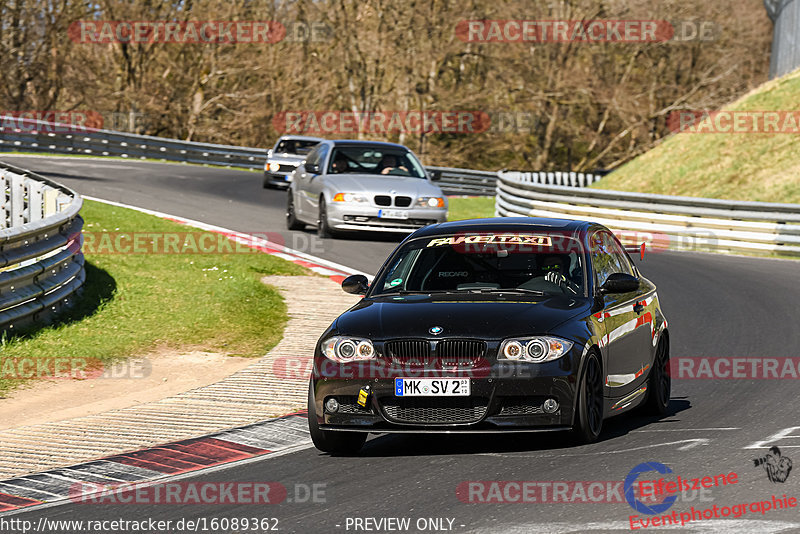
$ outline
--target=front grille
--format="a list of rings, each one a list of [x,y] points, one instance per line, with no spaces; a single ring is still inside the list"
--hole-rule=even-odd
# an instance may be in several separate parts
[[[430,342],[426,340],[398,340],[385,342],[385,351],[393,364],[417,366],[428,366],[432,361],[432,356],[430,348]]]
[[[542,405],[545,399],[544,397],[505,397],[502,402],[499,416],[517,416],[543,414]]]
[[[387,195],[376,195],[374,198],[375,204],[379,206],[390,206],[391,204],[391,197]]]
[[[438,368],[444,366],[471,366],[483,359],[486,352],[486,342],[474,340],[443,340],[439,341],[417,340],[412,339],[388,341],[384,344],[385,351],[392,364],[406,366],[421,366]]]
[[[412,201],[411,197],[405,196],[399,196],[395,197],[395,206],[398,207],[407,207],[411,205],[411,201]]]
[[[488,405],[488,399],[483,397],[420,398],[406,398],[387,397],[379,399],[383,413],[390,421],[423,425],[434,424],[476,423],[485,416]]]
[[[295,170],[296,170],[297,167],[292,165],[280,164],[279,167],[279,172],[283,172],[290,173]]]
[[[482,341],[468,340],[443,340],[437,344],[436,349],[438,358],[446,365],[456,365],[468,363],[474,363],[484,358],[486,350],[486,343]]]

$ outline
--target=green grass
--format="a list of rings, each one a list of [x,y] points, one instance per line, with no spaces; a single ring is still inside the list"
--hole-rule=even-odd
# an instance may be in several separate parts
[[[466,219],[494,217],[495,201],[495,197],[449,197],[449,209],[448,220],[453,221]]]
[[[777,134],[747,133],[728,134],[722,133],[680,133],[670,137],[657,147],[631,161],[593,186],[598,188],[675,195],[774,202],[800,203],[800,144],[797,140],[798,134],[786,133]],[[800,111],[800,70],[780,78],[766,83],[724,109],[755,111]]]
[[[61,158],[73,158],[96,159],[143,162],[164,163],[188,165],[193,166],[219,168],[229,168],[233,170],[240,170],[249,172],[262,173],[263,169],[233,167],[205,164],[159,159],[149,158],[111,156],[105,156],[93,154],[70,154],[18,151],[20,152],[0,152],[0,160],[4,155],[25,156],[56,157]],[[13,161],[8,163],[13,164]]]
[[[2,358],[81,358],[108,361],[134,355],[144,355],[150,350],[163,348],[213,351],[233,355],[253,357],[262,355],[280,340],[286,320],[286,306],[276,290],[260,282],[261,276],[273,274],[304,274],[306,270],[289,262],[263,253],[191,254],[87,254],[87,280],[82,294],[75,306],[53,325],[2,341]],[[85,220],[84,233],[95,232],[179,233],[192,232],[191,228],[132,210],[86,200],[81,213]],[[0,378],[0,393],[19,384],[11,380]]]

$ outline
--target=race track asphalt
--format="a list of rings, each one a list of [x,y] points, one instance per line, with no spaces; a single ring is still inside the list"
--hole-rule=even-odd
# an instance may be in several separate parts
[[[788,457],[800,462],[800,419],[797,408],[797,380],[675,379],[670,415],[661,419],[630,415],[608,421],[600,442],[574,447],[565,436],[554,434],[526,434],[467,436],[380,436],[370,439],[359,457],[330,457],[311,448],[199,475],[183,481],[278,481],[289,489],[289,500],[269,505],[99,505],[71,504],[23,513],[14,517],[61,519],[153,518],[157,519],[275,517],[281,532],[369,532],[393,530],[356,528],[354,518],[410,517],[410,532],[607,532],[631,530],[629,516],[636,513],[626,502],[486,503],[460,501],[457,489],[465,481],[588,481],[620,481],[640,462],[661,462],[683,477],[692,478],[737,472],[738,483],[704,492],[686,492],[667,513],[769,500],[772,495],[800,497],[800,473],[792,472],[785,483],[769,482],[764,469],[752,462],[774,444]],[[764,358],[797,356],[800,337],[796,318],[800,300],[800,264],[791,261],[689,253],[651,253],[638,264],[643,274],[658,285],[662,307],[670,322],[673,357],[691,356]],[[170,213],[241,231],[276,233],[286,245],[373,274],[399,239],[390,237],[318,240],[312,232],[285,232],[283,216],[285,192],[262,189],[260,174],[225,169],[142,162],[0,155],[1,160],[47,175],[87,195]],[[688,523],[681,531],[710,532],[800,532],[799,508]],[[300,502],[305,486],[324,484],[324,502]],[[416,522],[419,518],[449,518],[440,530]]]

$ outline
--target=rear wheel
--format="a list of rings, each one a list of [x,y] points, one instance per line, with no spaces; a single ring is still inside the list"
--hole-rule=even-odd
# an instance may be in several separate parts
[[[320,429],[317,418],[316,409],[312,392],[312,384],[309,384],[308,403],[308,418],[310,435],[315,446],[318,450],[335,455],[355,455],[363,446],[367,437],[367,433],[363,432],[347,432],[329,431]]]
[[[296,216],[293,200],[293,196],[291,191],[289,191],[287,201],[286,218],[287,228],[290,230],[302,230],[305,226],[305,224],[298,220]]]
[[[647,414],[660,416],[666,414],[669,405],[671,393],[671,379],[669,371],[669,343],[668,338],[662,336],[658,343],[654,360],[653,368],[650,373],[647,384],[648,397],[644,405],[644,409]]]
[[[573,428],[573,434],[576,440],[582,443],[590,443],[595,441],[599,436],[602,430],[603,418],[603,386],[602,369],[599,358],[596,353],[590,352],[587,357],[582,377],[579,382],[578,391],[577,413],[575,415],[575,424]]]

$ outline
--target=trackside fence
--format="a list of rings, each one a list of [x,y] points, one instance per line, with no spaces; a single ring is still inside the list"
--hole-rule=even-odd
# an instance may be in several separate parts
[[[720,252],[776,253],[800,256],[800,205],[790,204],[752,202],[646,194],[587,188],[547,185],[530,181],[522,173],[501,171],[497,174],[496,211],[497,216],[536,216],[590,220],[603,224],[616,232],[628,245],[649,242],[655,248]]]

